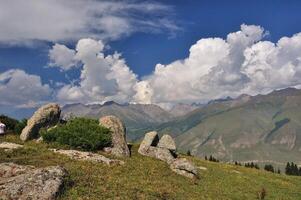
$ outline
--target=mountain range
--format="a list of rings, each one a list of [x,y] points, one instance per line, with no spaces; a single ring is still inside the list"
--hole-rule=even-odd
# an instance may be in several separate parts
[[[190,150],[193,155],[203,157],[206,155],[211,155],[225,161],[237,161],[265,163],[271,162],[277,164],[282,165],[289,161],[301,162],[301,90],[290,88],[275,91],[266,95],[248,96],[250,95],[242,95],[235,99],[228,98],[229,100],[212,102],[204,107],[195,110],[186,115],[166,123],[162,123],[157,129],[162,133],[168,132],[175,137],[180,149],[184,151]]]
[[[156,130],[161,134],[168,133],[174,137],[181,151],[185,152],[189,150],[194,155],[201,157],[208,155],[212,155],[221,160],[227,161],[258,162],[266,163],[270,162],[281,165],[288,161],[301,162],[301,90],[293,88],[281,89],[265,95],[252,96],[243,94],[234,99],[229,97],[222,99],[214,100],[205,105],[195,104],[178,104],[169,110],[165,110],[156,105],[132,104],[120,104],[113,102],[108,102],[102,105],[94,105],[72,104],[63,106],[63,115],[67,116],[71,113],[76,116],[81,116],[97,118],[106,115],[115,115],[121,118],[124,122],[128,131],[128,139],[132,141],[139,140],[147,131]]]

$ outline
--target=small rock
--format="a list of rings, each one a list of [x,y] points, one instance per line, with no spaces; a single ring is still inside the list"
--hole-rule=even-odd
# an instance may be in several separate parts
[[[67,172],[64,168],[57,166],[42,168],[37,169],[31,166],[25,166],[17,165],[13,163],[0,163],[0,199],[7,200],[14,200],[41,199],[54,200],[59,193],[64,181],[64,179],[67,174]]]
[[[176,146],[175,142],[171,136],[166,134],[167,135],[163,135],[160,140],[157,146],[159,147],[168,149],[175,152],[176,150]]]
[[[152,146],[156,147],[159,141],[158,133],[155,131],[153,131],[151,132],[146,133],[144,138],[139,147],[138,152],[143,155],[147,155],[147,150]]]
[[[207,168],[202,166],[197,167],[201,170],[207,170]]]
[[[172,162],[170,166],[171,170],[175,172],[176,173],[189,178],[197,178],[198,176],[197,168],[190,162],[185,158],[178,158],[180,159],[175,159],[174,162]]]
[[[126,130],[124,125],[120,119],[114,116],[106,116],[99,119],[100,125],[110,129],[111,130],[112,138],[112,147],[111,152],[113,155],[120,156],[124,156],[129,157],[130,155],[130,151],[127,144],[126,139]]]
[[[11,151],[15,149],[22,148],[23,146],[24,145],[17,144],[15,143],[4,142],[0,143],[0,148],[4,149],[4,151]]]
[[[61,110],[58,104],[50,103],[38,109],[30,119],[28,120],[27,125],[22,131],[20,138],[21,140],[26,141],[33,138],[38,137],[40,128],[49,128],[56,125],[59,122]]]
[[[72,159],[78,160],[91,161],[95,162],[104,163],[108,165],[117,164],[123,165],[124,163],[124,162],[120,160],[116,160],[107,158],[106,157],[99,154],[89,152],[85,152],[74,150],[65,150],[49,149],[52,151],[56,153],[65,155],[71,158]]]

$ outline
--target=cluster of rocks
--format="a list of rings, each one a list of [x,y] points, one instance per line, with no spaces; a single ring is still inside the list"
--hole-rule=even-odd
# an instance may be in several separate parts
[[[67,175],[67,171],[63,168],[59,166],[55,166],[43,168],[37,168],[30,166],[22,166],[11,163],[2,163],[0,166],[0,199],[55,199],[59,192],[64,181],[64,177]],[[176,145],[171,136],[164,134],[160,140],[157,132],[152,131],[146,134],[144,139],[141,144],[138,151],[142,155],[156,158],[169,164],[171,170],[179,174],[190,178],[194,178],[198,177],[197,168],[185,158],[177,158]],[[28,121],[27,125],[22,131],[20,137],[22,141],[39,138],[39,129],[44,128],[48,129],[54,127],[59,122],[60,118],[61,110],[58,104],[51,103],[41,107],[34,114]],[[100,125],[110,129],[112,136],[112,146],[105,148],[105,151],[117,157],[129,157],[131,154],[126,139],[126,130],[124,125],[120,119],[114,116],[106,116],[99,119]],[[53,152],[64,155],[76,160],[81,160],[104,163],[108,165],[117,164],[123,165],[125,161],[107,158],[99,154],[72,150],[67,150],[49,149]],[[7,150],[13,150],[24,146],[12,143],[2,142],[0,148]]]
[[[59,166],[55,166],[43,168],[36,168],[32,166],[23,166],[12,163],[0,163],[0,199],[5,200],[45,199],[50,200],[55,199],[58,195],[63,186],[64,180],[68,172],[63,168]]]
[[[189,178],[198,178],[198,174],[197,169],[194,165],[185,158],[177,158],[176,147],[176,145],[174,141],[170,135],[163,135],[160,140],[158,134],[158,133],[154,131],[147,133],[146,134],[144,138],[139,147],[138,152],[142,155],[152,157],[161,160],[165,162],[170,166],[171,170],[178,174],[182,175]]]
[[[59,105],[54,103],[49,104],[45,105],[38,109],[28,121],[26,127],[22,131],[20,138],[23,142],[32,139],[37,139],[39,136],[39,132],[41,128],[51,129],[52,127],[56,126],[60,119],[61,109]],[[130,157],[130,151],[127,144],[126,139],[126,130],[124,125],[120,119],[114,116],[106,116],[99,119],[99,124],[111,130],[112,138],[112,146],[105,149],[113,155],[121,157],[121,156]],[[42,140],[39,137],[38,141]]]

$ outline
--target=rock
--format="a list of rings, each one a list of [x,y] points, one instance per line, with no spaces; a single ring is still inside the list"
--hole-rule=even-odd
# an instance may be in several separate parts
[[[143,155],[147,155],[147,150],[148,150],[150,146],[155,146],[153,147],[157,146],[158,142],[159,142],[159,138],[157,132],[155,131],[150,132],[146,133],[144,138],[139,147],[138,152]]]
[[[169,149],[165,148],[158,147],[159,138],[157,132],[155,131],[150,132],[146,133],[144,138],[140,145],[140,146],[138,150],[139,153],[145,156],[153,157],[166,162],[169,164],[172,162],[173,162],[174,158],[173,154],[171,153]]]
[[[176,146],[175,142],[171,136],[166,134],[167,135],[163,135],[160,140],[157,146],[159,147],[168,149],[175,152],[176,150]]]
[[[185,158],[178,158],[180,159],[175,159],[170,165],[171,170],[180,175],[190,178],[198,178],[198,174],[197,169],[194,165]]]
[[[22,146],[24,145],[17,144],[15,143],[3,142],[1,143],[0,144],[0,148],[3,149],[5,150],[3,151],[10,151],[16,149],[24,147]]]
[[[27,125],[22,131],[21,136],[20,134],[20,139],[24,141],[37,137],[38,137],[40,128],[49,128],[55,125],[59,122],[61,110],[58,104],[50,103],[38,109],[30,119],[28,120]]]
[[[205,170],[206,172],[207,168],[202,166],[201,166],[197,167],[201,170]]]
[[[67,174],[66,170],[64,168],[57,166],[48,167],[44,168],[35,168],[31,166],[25,166],[17,165],[13,163],[0,163],[0,199],[5,200],[16,200],[39,199],[52,200],[56,198],[60,191],[63,185],[64,179]]]
[[[40,137],[37,139],[36,138],[36,143],[42,143],[43,141],[43,137],[42,136]]]
[[[126,141],[126,132],[125,127],[120,119],[114,116],[107,116],[100,118],[99,122],[101,123],[99,124],[111,130],[112,138],[112,147],[111,152],[113,155],[120,156],[124,156],[128,157],[130,156],[130,152]]]
[[[123,165],[124,163],[124,162],[120,160],[116,160],[107,158],[106,157],[99,154],[87,152],[85,152],[74,150],[65,150],[49,149],[52,151],[56,153],[65,155],[71,158],[71,159],[89,161],[103,163],[107,164],[108,165],[116,164]]]
[[[171,164],[174,160],[175,158],[174,157],[168,149],[164,148],[150,146],[146,151],[146,156],[153,157],[166,162],[166,163]]]

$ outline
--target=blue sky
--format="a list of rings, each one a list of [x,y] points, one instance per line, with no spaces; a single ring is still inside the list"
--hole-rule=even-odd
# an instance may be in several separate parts
[[[0,18],[0,24],[3,28],[0,34],[0,93],[10,91],[6,100],[0,101],[0,112],[12,108],[33,108],[49,101],[56,101],[62,104],[75,102],[92,103],[113,100],[121,102],[154,103],[164,106],[181,102],[204,102],[214,98],[220,98],[226,96],[236,96],[241,93],[258,94],[285,87],[299,87],[299,53],[299,37],[295,36],[301,31],[300,18],[301,1],[197,1],[190,0],[182,1],[118,1],[114,2],[93,0],[85,1],[80,0],[72,1],[64,0],[62,4],[47,0],[40,2],[33,0],[28,1],[26,5],[20,0],[2,1],[0,3],[4,13]],[[57,60],[60,53],[71,52],[79,53],[76,48],[80,40],[89,38],[94,41],[83,41],[90,49],[84,48],[80,51],[104,56],[103,60],[88,60],[83,56],[75,56],[67,71]],[[24,87],[20,82],[8,84],[14,77],[21,82],[22,78],[28,81],[35,77],[42,79],[31,82],[36,90],[31,91],[42,94],[31,99],[31,95],[24,94],[20,97],[11,90]],[[289,69],[293,72],[276,83],[273,77]],[[57,52],[51,60],[50,53],[55,44],[62,45],[67,48]],[[114,51],[122,54],[117,58],[104,58],[114,55]],[[273,63],[269,60],[276,55],[282,58]],[[46,12],[37,12],[42,9],[55,11],[56,15]],[[265,58],[254,57],[254,52],[264,54]],[[97,53],[91,49],[94,45],[100,45]],[[291,40],[279,42],[285,35]],[[162,64],[158,72],[154,72],[157,64]],[[227,39],[230,33],[235,33],[231,41]],[[199,39],[209,38],[210,39],[198,43]],[[123,70],[131,70],[121,76]],[[115,64],[123,59],[124,64]],[[257,74],[258,70],[262,70],[262,74]],[[11,103],[12,98],[19,99]],[[213,40],[219,37],[222,41]],[[13,17],[11,13],[19,13]],[[262,44],[263,40],[269,42]],[[99,73],[99,79],[95,73]],[[32,13],[28,18],[28,13]],[[256,64],[252,63],[256,59]]]

